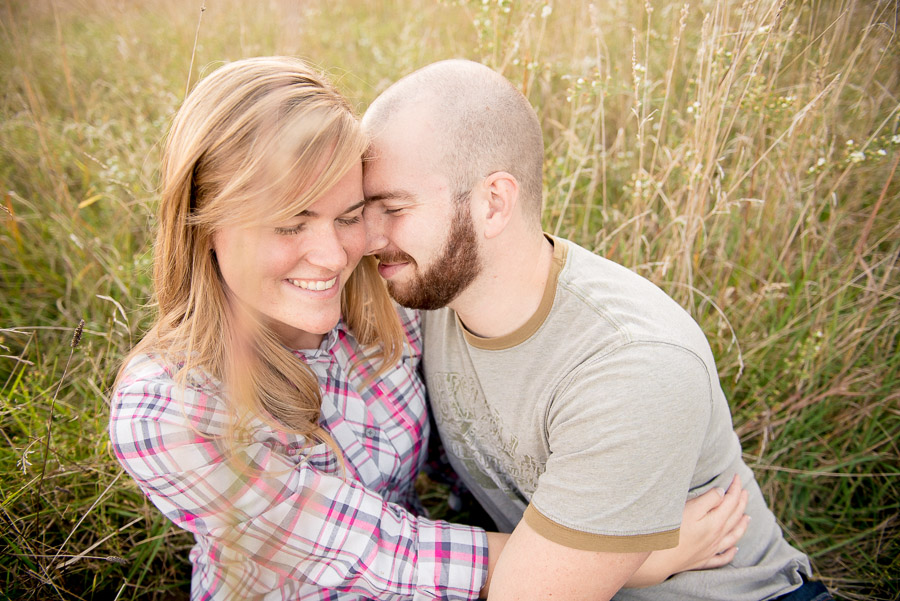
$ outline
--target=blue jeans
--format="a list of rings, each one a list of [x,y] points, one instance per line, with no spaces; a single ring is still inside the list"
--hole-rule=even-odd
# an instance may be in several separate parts
[[[809,581],[804,578],[803,583],[800,587],[786,594],[773,599],[772,601],[834,601],[832,597],[825,586],[821,582],[815,581]]]

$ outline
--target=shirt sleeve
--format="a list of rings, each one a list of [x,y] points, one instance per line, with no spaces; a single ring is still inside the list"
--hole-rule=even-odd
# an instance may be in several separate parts
[[[317,468],[316,458],[332,454],[324,444],[301,456],[264,439],[240,446],[234,459],[225,452],[225,443],[200,431],[222,417],[209,409],[215,399],[191,388],[182,391],[173,381],[135,380],[123,383],[114,395],[110,434],[117,457],[155,505],[177,525],[196,534],[210,561],[219,563],[224,581],[228,573],[237,574],[254,593],[278,589],[285,581],[295,580],[375,599],[476,599],[486,577],[487,545],[484,530],[419,518],[354,482]]]
[[[547,418],[547,436],[551,454],[524,517],[531,526],[547,538],[571,547],[597,551],[632,552],[662,549],[677,546],[678,531],[694,468],[702,446],[711,413],[710,377],[704,363],[692,352],[671,344],[633,342],[580,368],[568,378],[551,405]]]

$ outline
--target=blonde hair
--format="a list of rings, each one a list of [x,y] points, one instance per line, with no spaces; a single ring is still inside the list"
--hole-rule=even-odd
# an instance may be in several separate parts
[[[262,324],[257,324],[249,341],[234,333],[240,330],[234,307],[221,277],[213,250],[213,235],[225,225],[249,225],[286,220],[308,207],[339,181],[361,159],[368,142],[350,105],[326,79],[300,60],[284,57],[244,59],[221,67],[197,84],[175,117],[164,148],[153,275],[158,316],[154,326],[130,354],[159,353],[181,368],[176,377],[183,386],[197,370],[227,384],[227,405],[234,418],[229,437],[233,440],[241,425],[254,418],[318,441],[331,441],[318,424],[322,398],[316,376]],[[371,257],[364,257],[346,283],[341,298],[343,318],[360,343],[369,347],[369,357],[381,358],[381,371],[398,361],[405,339],[396,313]]]

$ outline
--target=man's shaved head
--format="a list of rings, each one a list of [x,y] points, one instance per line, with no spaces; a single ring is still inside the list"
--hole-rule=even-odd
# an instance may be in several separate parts
[[[363,124],[376,141],[380,131],[401,122],[397,120],[415,110],[427,118],[435,143],[434,156],[430,157],[434,168],[448,177],[454,197],[467,198],[470,190],[482,179],[493,172],[504,171],[513,175],[519,183],[523,214],[536,221],[539,227],[542,197],[543,138],[537,115],[527,100],[507,79],[484,65],[466,60],[448,60],[429,65],[399,80],[378,97],[364,114]]]

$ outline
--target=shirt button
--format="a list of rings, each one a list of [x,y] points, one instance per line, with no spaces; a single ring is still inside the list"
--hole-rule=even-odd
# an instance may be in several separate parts
[[[375,428],[371,427],[367,427],[365,430],[365,436],[368,438],[374,438],[377,436],[378,432]]]

